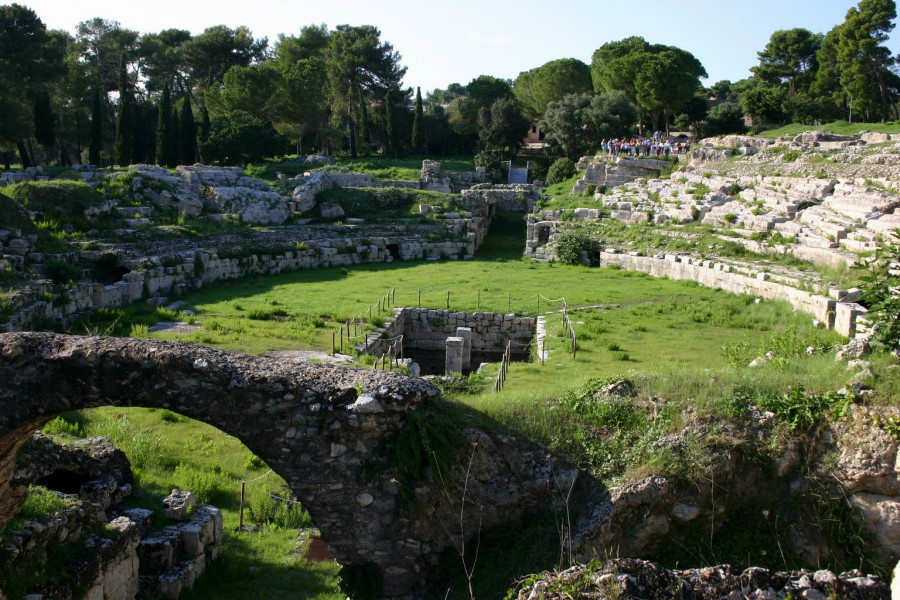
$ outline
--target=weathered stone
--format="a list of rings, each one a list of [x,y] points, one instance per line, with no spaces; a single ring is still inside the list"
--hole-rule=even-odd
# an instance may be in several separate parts
[[[197,504],[196,498],[192,492],[173,489],[169,496],[163,499],[163,504],[166,506],[165,513],[168,518],[178,521],[184,521],[189,519],[192,512]]]

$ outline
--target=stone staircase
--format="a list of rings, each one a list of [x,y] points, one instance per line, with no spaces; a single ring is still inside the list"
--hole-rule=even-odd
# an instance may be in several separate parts
[[[510,167],[508,174],[508,184],[528,184],[528,168],[514,168]]]

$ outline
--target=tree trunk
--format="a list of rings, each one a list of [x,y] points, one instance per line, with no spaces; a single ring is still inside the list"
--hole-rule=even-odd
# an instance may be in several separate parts
[[[68,153],[64,142],[58,142],[60,150],[60,160],[63,166],[70,166],[71,164]]]
[[[16,143],[23,169],[24,168],[28,168],[33,166],[28,152],[23,142],[21,140]]]
[[[10,152],[2,151],[0,154],[2,154],[3,161],[6,172],[7,171],[11,170]]]
[[[351,158],[357,158],[356,136],[355,133],[355,125],[352,114],[352,111],[348,109],[349,138]]]

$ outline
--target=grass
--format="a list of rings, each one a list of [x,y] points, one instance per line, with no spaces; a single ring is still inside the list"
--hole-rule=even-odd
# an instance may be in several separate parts
[[[447,307],[447,290],[452,310],[536,314],[538,297],[566,298],[578,340],[576,357],[570,356],[558,304],[542,300],[541,311],[547,313],[549,358],[543,366],[536,362],[512,363],[503,393],[487,393],[488,380],[477,378],[444,395],[479,423],[499,427],[538,444],[576,464],[607,485],[658,473],[679,482],[697,482],[704,476],[715,447],[698,437],[686,440],[684,454],[673,453],[655,442],[683,431],[683,413],[739,422],[749,403],[771,406],[786,424],[823,418],[833,404],[815,404],[805,413],[806,396],[784,396],[799,385],[819,397],[849,382],[850,376],[825,348],[840,341],[834,333],[812,328],[810,316],[796,315],[787,303],[764,302],[630,271],[534,263],[520,259],[525,238],[521,213],[500,213],[474,261],[396,263],[301,271],[225,282],[182,296],[204,330],[191,335],[148,334],[256,353],[281,349],[331,350],[331,339],[341,321],[367,313],[392,288],[397,306]],[[240,480],[258,476],[262,467],[236,439],[166,411],[96,409],[58,430],[110,435],[132,459],[139,483],[151,496],[181,484],[223,507],[228,531],[225,556],[190,598],[220,598],[240,596],[288,597],[292,585],[309,585],[311,598],[336,598],[336,566],[307,565],[293,554],[296,537],[285,525],[267,525],[254,534],[235,534],[235,495]],[[99,312],[94,321],[77,326],[145,332],[140,325],[181,317],[168,311],[138,306]],[[520,564],[554,566],[549,549],[536,547],[496,556],[478,568],[488,572],[503,563],[485,585],[496,592]],[[594,398],[601,385],[621,378],[631,382],[639,399],[657,398],[660,410],[625,399]],[[886,370],[894,360],[884,356],[873,366],[880,398],[897,397],[898,385]],[[303,515],[287,515],[257,497],[255,513],[262,523],[302,524]],[[747,367],[748,358],[771,350],[776,357],[755,370]],[[543,540],[549,527],[535,524]],[[283,483],[273,477],[264,481],[272,486]],[[804,350],[809,344],[817,349],[811,357]],[[373,308],[372,322],[384,317]],[[498,597],[492,590],[479,597]]]
[[[421,175],[422,160],[435,160],[440,162],[444,171],[456,171],[471,172],[475,170],[473,157],[453,157],[423,156],[407,157],[396,159],[377,156],[363,157],[354,159],[341,155],[338,159],[338,165],[349,167],[352,172],[371,173],[376,180],[417,181]]]
[[[416,156],[395,159],[378,156],[360,157],[356,159],[340,155],[336,157],[338,166],[347,167],[352,172],[372,174],[375,180],[416,181],[420,178],[422,160],[438,160],[445,171],[475,171],[473,157]],[[272,182],[277,181],[277,174],[282,173],[289,177],[300,175],[311,168],[286,156],[286,159],[272,160],[247,165],[245,169],[248,175]]]
[[[785,137],[793,137],[810,130],[846,135],[854,135],[864,131],[883,133],[900,133],[900,122],[878,123],[849,123],[845,121],[836,121],[831,123],[817,126],[801,124],[791,124],[775,129],[763,131],[757,134],[761,137],[772,138]]]
[[[338,204],[344,209],[346,216],[364,218],[370,221],[392,221],[399,219],[414,217],[419,218],[418,204],[423,204],[441,206],[448,211],[456,207],[459,196],[450,196],[441,193],[401,188],[333,188],[319,194],[318,199],[320,203],[330,202]]]
[[[247,510],[244,521],[255,525],[255,531],[237,533],[241,480],[253,480],[264,474],[268,468],[238,440],[212,427],[165,410],[134,408],[101,408],[63,415],[44,431],[69,440],[73,432],[76,436],[105,435],[129,456],[140,490],[125,503],[160,510],[162,497],[174,487],[192,490],[201,502],[211,502],[223,511],[225,532],[222,556],[183,598],[302,598],[312,600],[343,600],[337,589],[339,565],[333,562],[308,563],[298,548],[298,527],[310,527],[309,514],[299,509],[287,511],[284,503],[274,503],[268,493],[282,494],[287,483],[274,473],[247,485]]]

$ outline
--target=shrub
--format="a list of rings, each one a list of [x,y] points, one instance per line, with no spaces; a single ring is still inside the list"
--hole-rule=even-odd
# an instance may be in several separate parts
[[[547,183],[552,185],[553,184],[559,183],[573,176],[576,171],[575,164],[569,158],[560,158],[551,165],[547,173]]]
[[[567,232],[558,236],[556,240],[556,256],[563,264],[576,265],[581,264],[582,260],[581,255],[582,252],[590,252],[593,246],[593,242],[587,234],[580,232]]]
[[[584,193],[588,196],[594,196],[596,192],[596,185],[594,184],[589,184],[586,188]]]
[[[45,263],[45,274],[56,284],[62,284],[79,279],[81,275],[81,269],[75,265],[64,261],[50,260]]]

